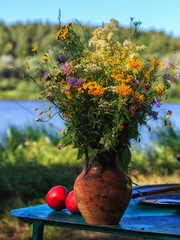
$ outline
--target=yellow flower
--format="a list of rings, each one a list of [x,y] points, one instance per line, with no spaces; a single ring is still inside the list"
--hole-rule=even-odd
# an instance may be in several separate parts
[[[143,70],[143,74],[145,79],[149,79],[151,77],[152,73],[152,71],[155,69],[152,67],[150,68],[146,68],[148,69]]]
[[[69,28],[65,28],[65,29],[62,34],[61,37],[65,40],[69,31]]]
[[[110,57],[109,59],[109,63],[112,67],[113,66],[120,64],[120,60],[118,59],[116,59],[112,57]]]
[[[160,61],[160,60],[153,56],[151,59],[151,60],[153,64],[154,68],[157,68],[161,66],[164,66],[164,63]]]
[[[130,86],[123,84],[122,85],[118,85],[117,88],[117,93],[118,93],[127,99],[128,97],[132,95],[133,92]]]
[[[123,83],[128,83],[132,81],[133,77],[134,76],[128,75],[127,75],[118,70],[114,69],[113,70],[113,74],[111,76],[112,78]]]
[[[25,62],[25,67],[26,69],[30,69],[29,63],[27,62]]]
[[[52,118],[52,117],[51,113],[47,113],[46,115],[48,118]]]
[[[144,102],[145,98],[143,94],[136,92],[135,91],[134,97],[136,101],[140,102]]]
[[[67,97],[67,98],[71,99],[72,98],[70,90],[66,90],[65,93]]]
[[[172,113],[171,109],[170,111],[169,109],[166,115],[166,119],[169,119]]]
[[[158,68],[163,65],[158,58],[150,56],[144,45],[138,45],[130,40],[118,41],[120,30],[117,22],[113,20],[109,23],[102,26],[96,29],[91,33],[92,37],[87,39],[83,28],[76,32],[77,26],[69,24],[60,26],[55,37],[60,41],[60,52],[56,48],[45,52],[40,57],[40,61],[32,52],[37,53],[37,47],[32,48],[31,56],[34,64],[29,60],[30,67],[35,71],[30,71],[32,77],[38,84],[42,86],[41,98],[48,99],[65,121],[67,129],[60,129],[59,133],[66,144],[66,137],[73,138],[67,145],[73,143],[74,147],[85,149],[89,146],[94,149],[96,145],[98,152],[109,150],[118,151],[122,144],[128,148],[130,140],[139,134],[138,129],[139,125],[148,125],[147,121],[152,118],[157,119],[157,113],[153,111],[154,105],[159,106],[164,97],[162,97],[170,86],[169,81],[163,81],[169,79],[171,72],[165,67],[164,71]],[[43,115],[46,121],[53,116],[50,109],[47,108],[40,112],[37,121],[42,121]],[[164,116],[165,124],[169,125],[171,112],[166,112]],[[125,171],[128,167],[125,163],[123,167]],[[49,81],[44,81],[47,74]],[[116,30],[118,31],[116,35],[112,36]],[[60,57],[56,58],[59,53]],[[96,150],[92,153],[96,154]]]
[[[161,96],[165,94],[165,90],[163,86],[162,85],[158,85],[157,87],[156,85],[156,90]]]
[[[94,81],[86,83],[84,83],[82,87],[85,91],[87,89],[89,95],[95,95],[99,96],[104,94],[104,89],[102,85],[98,84]]]
[[[61,27],[56,36],[56,40],[62,39],[65,40],[66,39],[69,32],[69,30],[72,24],[70,22],[67,26],[65,25],[61,26]]]
[[[70,115],[72,114],[68,113],[69,114],[65,113],[61,116],[63,116],[63,118],[70,118],[72,116]]]
[[[31,50],[32,52],[37,53],[38,48],[37,47],[33,47]]]
[[[65,134],[65,130],[63,129],[59,132],[63,137]]]
[[[134,73],[138,73],[142,70],[143,66],[143,62],[136,56],[132,57],[134,58],[129,59],[128,64],[128,69],[133,71]]]
[[[43,61],[47,62],[50,58],[50,57],[46,55],[45,54],[42,58]]]

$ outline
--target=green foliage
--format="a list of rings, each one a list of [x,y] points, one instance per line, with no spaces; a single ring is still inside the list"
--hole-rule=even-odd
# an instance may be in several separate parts
[[[27,140],[36,141],[42,138],[40,137],[45,135],[54,145],[58,143],[59,139],[56,135],[56,133],[54,132],[50,132],[44,127],[40,127],[42,128],[36,127],[28,126],[19,130],[18,128],[14,127],[10,127],[8,131],[7,137],[4,139],[3,144],[4,148],[8,150],[9,151],[16,151],[14,150],[22,144],[25,144]],[[48,139],[47,140],[48,143]]]
[[[74,179],[81,169],[81,162],[76,163],[76,156],[75,151],[70,148],[66,148],[61,151],[56,150],[59,139],[55,134],[56,133],[49,132],[45,129],[29,127],[19,130],[11,126],[7,138],[3,139],[0,145],[0,160],[1,158],[0,167],[0,199],[3,199],[4,195],[7,198],[18,197],[25,202],[35,198],[44,198],[46,193],[52,186],[61,184],[67,186],[67,188],[72,189]]]
[[[135,167],[140,172],[147,174],[155,173],[160,175],[164,175],[171,174],[177,170],[179,169],[179,162],[175,160],[176,156],[180,156],[180,131],[177,127],[171,128],[168,127],[163,129],[162,128],[158,128],[157,130],[153,132],[153,145],[146,145],[144,150],[140,151],[138,148],[134,147],[132,155],[132,171]]]
[[[82,169],[82,161],[76,162],[76,152],[70,147],[69,147],[57,152],[57,145],[59,138],[51,131],[50,133],[43,129],[39,129],[35,127],[29,127],[18,130],[11,126],[8,137],[1,139],[0,150],[0,203],[1,207],[0,216],[0,239],[10,239],[19,240],[30,239],[32,229],[27,225],[21,223],[15,218],[10,217],[9,212],[12,209],[19,208],[25,206],[43,203],[45,202],[45,195],[52,186],[61,184],[67,186],[68,189],[71,190],[76,177]],[[144,173],[145,183],[148,184],[147,175],[163,175],[166,180],[166,176],[175,171],[179,168],[179,163],[174,160],[174,155],[179,155],[179,150],[180,132],[176,129],[166,128],[167,132],[157,132],[156,138],[158,146],[155,144],[154,148],[148,147],[142,152],[134,149],[132,152],[133,162],[133,167],[138,170],[140,175]],[[45,236],[49,239],[68,239],[65,237],[61,236],[62,232],[58,231],[51,227],[52,228],[45,228]],[[161,137],[157,140],[157,136]],[[127,156],[130,153],[126,152]],[[131,173],[133,175],[133,168]]]
[[[58,41],[56,41],[55,37],[59,27],[58,24],[51,24],[47,22],[45,25],[40,22],[23,24],[19,23],[11,25],[7,25],[0,21],[0,33],[1,37],[0,42],[0,79],[1,77],[0,86],[0,99],[32,99],[33,91],[26,91],[29,87],[28,79],[24,80],[23,77],[23,70],[26,59],[27,54],[30,54],[33,47],[38,47],[38,51],[43,54],[48,45],[51,49],[53,47],[60,48],[60,45]],[[174,38],[165,34],[164,32],[157,32],[153,31],[145,32],[142,30],[139,32],[134,34],[135,40],[140,44],[149,44],[150,52],[161,58],[165,55],[180,51],[180,38]],[[75,28],[81,37],[84,28],[86,33],[86,39],[89,38],[89,34],[94,30],[95,26],[87,26],[85,25],[81,26],[79,22],[74,23]],[[131,35],[133,34],[131,28],[123,28],[125,30],[119,29],[115,35],[114,40],[117,41],[123,41],[127,35],[127,31]],[[170,92],[170,98],[174,97],[177,101],[180,97],[180,91],[175,91],[177,86],[179,86],[179,81],[174,84],[174,91]],[[22,85],[19,85],[23,88],[18,89],[19,83],[23,82],[26,84]],[[81,38],[82,42],[84,42],[85,38]],[[27,92],[24,95],[23,92]]]
[[[179,102],[180,100],[180,86],[179,82],[175,83],[172,83],[171,87],[168,92],[168,101],[175,102]]]
[[[125,172],[128,173],[128,167],[131,161],[131,152],[129,148],[125,148],[124,150],[123,148],[122,155],[122,166]]]
[[[24,203],[30,200],[41,198],[44,199],[46,193],[52,186],[61,184],[67,186],[68,190],[72,189],[73,184],[76,177],[82,169],[83,164],[82,160],[76,160],[77,152],[69,146],[59,151],[57,150],[57,146],[59,139],[55,134],[47,132],[45,129],[38,129],[33,127],[29,127],[19,130],[11,127],[7,138],[3,138],[0,147],[0,199],[5,201],[5,199],[18,198]],[[153,134],[156,140],[153,146],[146,146],[143,152],[133,147],[132,150],[132,160],[130,175],[136,169],[142,174],[154,174],[165,175],[174,173],[179,167],[179,162],[175,161],[174,157],[180,155],[179,147],[180,143],[180,132],[178,129],[166,128],[167,131],[160,129]],[[130,153],[128,149],[126,149],[123,155],[128,161]]]
[[[163,148],[163,147],[167,150],[168,150],[171,155],[172,153],[172,156],[180,156],[180,129],[173,125],[174,126],[170,128],[166,128],[166,132],[164,129],[164,132],[161,128],[157,128],[154,132],[154,140],[157,146]]]

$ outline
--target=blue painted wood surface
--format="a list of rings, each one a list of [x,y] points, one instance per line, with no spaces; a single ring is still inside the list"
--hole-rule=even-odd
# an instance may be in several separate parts
[[[99,226],[95,226],[86,224],[82,216],[78,215],[71,214],[68,210],[56,211],[52,209],[45,204],[29,207],[13,210],[11,211],[11,215],[17,217],[26,222],[33,223],[34,225],[34,230],[37,233],[34,233],[33,240],[42,239],[43,231],[43,226],[46,225],[57,226],[65,228],[69,228],[83,230],[109,233],[111,234],[135,236],[158,239],[165,239],[169,240],[174,239],[180,239],[180,209],[165,208],[161,208],[143,205],[138,203],[136,198],[132,199],[123,217],[118,225]],[[37,228],[40,228],[40,231],[38,232]],[[39,237],[37,236],[39,233]]]

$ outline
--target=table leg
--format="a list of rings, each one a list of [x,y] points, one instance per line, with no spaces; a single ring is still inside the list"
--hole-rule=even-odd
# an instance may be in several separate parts
[[[35,222],[34,224],[33,222],[33,233],[32,240],[43,240],[43,235],[44,225],[40,224],[42,223]]]

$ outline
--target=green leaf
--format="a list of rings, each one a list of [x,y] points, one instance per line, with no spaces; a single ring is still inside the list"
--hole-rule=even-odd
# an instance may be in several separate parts
[[[131,152],[129,148],[128,147],[124,149],[121,154],[121,163],[123,168],[126,173],[128,173],[128,165],[130,164],[131,160]]]
[[[78,148],[77,159],[78,160],[82,158],[85,153],[84,149],[82,148]]]
[[[72,139],[71,135],[66,135],[60,139],[60,143],[64,145],[65,146],[71,145],[72,143]]]
[[[98,149],[93,149],[89,147],[88,148],[88,152],[89,162],[91,163],[94,159],[96,156],[98,152]]]

